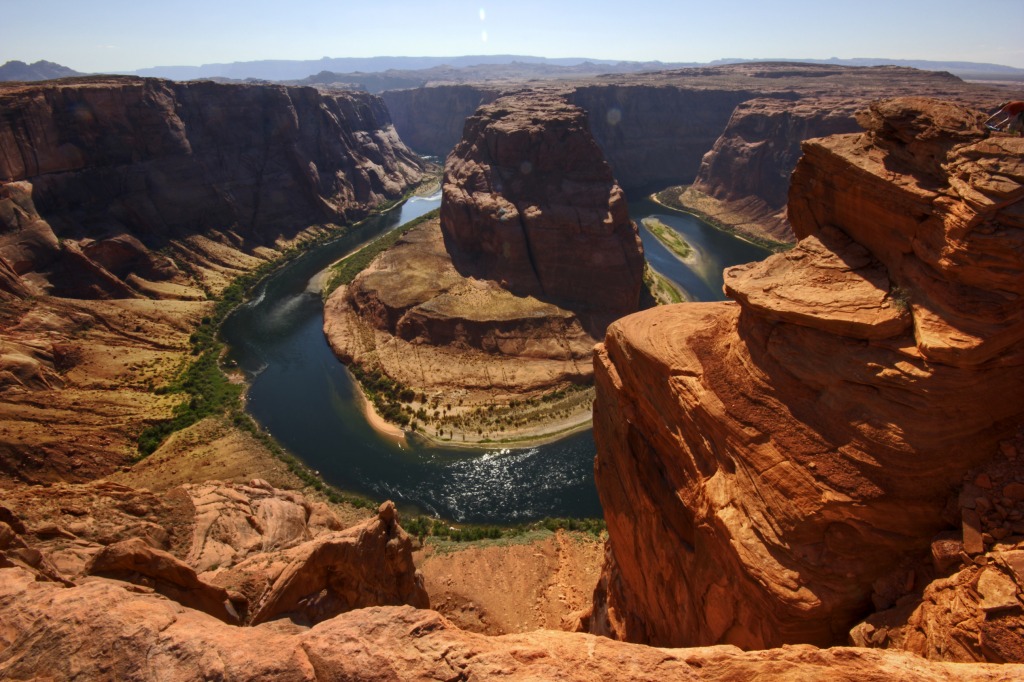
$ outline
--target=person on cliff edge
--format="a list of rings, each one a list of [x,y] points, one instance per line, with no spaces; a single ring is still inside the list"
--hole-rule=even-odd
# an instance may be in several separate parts
[[[985,121],[985,126],[992,130],[1010,132],[1020,134],[1024,129],[1024,101],[1011,101],[1003,104],[990,118]],[[999,123],[993,122],[999,118]]]

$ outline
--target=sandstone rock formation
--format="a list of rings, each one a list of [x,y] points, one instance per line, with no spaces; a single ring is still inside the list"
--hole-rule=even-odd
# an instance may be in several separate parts
[[[177,487],[162,494],[104,481],[82,484],[60,484],[48,486],[22,486],[2,491],[0,498],[11,515],[26,529],[19,532],[31,538],[33,546],[46,553],[64,574],[73,578],[86,574],[88,565],[105,546],[137,540],[152,548],[168,552],[202,574],[215,566],[230,567],[254,554],[289,549],[342,528],[337,519],[322,503],[313,503],[296,492],[276,489],[257,479],[251,485],[227,484],[215,481]]]
[[[515,296],[492,280],[464,278],[453,267],[436,220],[410,232],[358,276],[351,285],[338,289],[325,304],[325,333],[335,353],[346,363],[382,367],[390,378],[431,395],[443,394],[451,401],[453,388],[465,393],[463,402],[482,403],[495,391],[512,395],[543,391],[591,376],[589,358],[595,341],[572,312],[532,297]]]
[[[129,296],[134,288],[123,279],[129,271],[144,279],[167,279],[176,273],[173,263],[149,253],[177,239],[214,230],[233,231],[237,246],[269,245],[314,223],[342,223],[362,215],[379,202],[400,196],[406,186],[420,178],[422,163],[400,143],[381,100],[358,92],[323,95],[312,89],[171,82],[149,79],[104,77],[67,80],[54,84],[12,85],[0,89],[0,107],[5,113],[0,129],[0,253],[20,275],[33,274],[37,293],[48,291],[83,298]]]
[[[226,570],[217,570],[208,575],[213,582],[241,592],[248,599],[250,624],[257,624],[285,616],[314,624],[351,610],[370,606],[409,604],[418,608],[429,609],[429,600],[420,577],[412,564],[412,539],[398,526],[397,513],[392,502],[382,504],[377,517],[346,530],[328,534],[289,550],[260,553]]]
[[[928,662],[906,653],[842,648],[823,650],[802,646],[748,653],[728,646],[678,650],[650,648],[582,634],[546,632],[490,637],[461,632],[436,612],[405,607],[374,607],[343,614],[307,630],[274,623],[239,629],[155,595],[134,593],[107,582],[91,582],[71,589],[34,581],[22,568],[1,568],[0,579],[0,672],[6,679],[32,679],[44,670],[53,679],[62,680],[85,676],[104,679],[191,680],[215,676],[225,680],[294,680],[375,679],[398,680],[502,678],[512,680],[558,679],[565,680],[629,679],[634,680],[737,680],[768,674],[775,679],[832,679],[837,680],[894,679],[922,681],[1007,679],[1024,674],[1024,666],[964,665]]]
[[[229,624],[254,624],[284,617],[311,624],[350,610],[384,604],[430,607],[421,576],[412,564],[412,539],[400,528],[393,503],[384,503],[374,517],[342,531],[336,516],[322,504],[311,502],[298,493],[275,489],[259,479],[248,486],[211,482],[177,488],[160,497],[147,491],[108,483],[23,488],[0,497],[0,566],[21,568],[44,580],[83,585],[101,579],[133,586],[124,589],[159,594],[187,608],[201,611]]]
[[[643,250],[623,196],[587,129],[583,112],[554,96],[528,94],[500,99],[482,108],[466,123],[465,138],[447,160],[440,220],[413,229],[351,282],[332,293],[325,306],[325,333],[336,355],[366,372],[379,371],[414,395],[445,400],[449,421],[437,428],[466,440],[494,439],[496,428],[464,421],[477,411],[589,382],[591,376],[590,349],[610,321],[639,308],[643,268]],[[589,411],[589,399],[576,395],[567,407],[574,425],[584,422]],[[542,414],[523,424],[535,437],[550,427]],[[427,408],[423,397],[405,406],[414,413]]]
[[[1024,662],[1024,525],[1024,473],[1018,461],[1024,454],[1024,431],[1013,440],[1000,443],[1000,455],[966,475],[955,505],[947,505],[944,516],[953,522],[960,521],[961,531],[943,531],[931,541],[931,568],[936,576],[922,591],[891,590],[892,585],[878,585],[872,598],[880,610],[852,629],[849,641],[857,646],[902,649],[933,660],[964,661]]]
[[[682,202],[717,220],[748,234],[776,241],[791,242],[794,238],[785,214],[790,175],[801,154],[801,143],[807,139],[859,130],[854,118],[855,112],[865,106],[865,98],[848,99],[822,97],[793,101],[782,99],[751,99],[737,106],[721,135],[703,157],[700,168],[691,186],[683,195]]]
[[[467,121],[463,138],[446,161],[441,223],[447,249],[460,274],[501,282],[502,286],[518,296],[531,295],[596,318],[591,330],[599,334],[608,322],[638,309],[643,267],[643,253],[635,225],[630,220],[624,195],[588,131],[584,112],[555,97],[509,96],[483,108]]]
[[[794,176],[788,213],[800,242],[795,251],[726,271],[726,291],[736,302],[672,306],[630,316],[614,324],[596,355],[595,439],[598,444],[597,481],[609,528],[609,558],[589,627],[627,639],[662,645],[729,643],[757,649],[789,642],[844,642],[848,628],[887,600],[878,594],[922,589],[929,576],[907,569],[928,558],[931,539],[949,524],[942,513],[965,471],[994,457],[1001,442],[1015,435],[1024,418],[1024,325],[1021,208],[1024,197],[1024,138],[986,137],[977,112],[935,100],[904,99],[878,102],[860,119],[867,132],[809,141]]]
[[[225,589],[205,582],[199,579],[194,569],[167,552],[152,548],[138,537],[103,547],[90,561],[85,568],[86,575],[106,577],[147,587],[186,607],[202,611],[230,624],[240,624],[246,615],[246,599],[238,595],[232,595]]]

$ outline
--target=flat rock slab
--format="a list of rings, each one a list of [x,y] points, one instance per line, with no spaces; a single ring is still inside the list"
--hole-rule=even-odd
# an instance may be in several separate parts
[[[909,329],[911,321],[905,307],[895,300],[890,289],[887,271],[867,250],[836,230],[827,229],[819,235],[806,237],[791,251],[775,255],[761,262],[741,265],[727,269],[724,275],[726,294],[757,314],[839,335],[871,340],[895,337]]]

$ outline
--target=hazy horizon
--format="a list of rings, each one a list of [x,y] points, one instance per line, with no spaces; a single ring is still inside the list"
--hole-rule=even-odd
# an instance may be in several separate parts
[[[744,0],[710,5],[694,2],[667,3],[637,0],[625,6],[605,0],[557,2],[522,0],[513,8],[479,0],[427,3],[404,0],[382,3],[312,0],[288,6],[263,0],[183,1],[169,6],[114,0],[84,3],[73,0],[0,0],[4,21],[0,28],[0,62],[49,60],[82,72],[124,72],[159,66],[185,66],[265,60],[313,60],[328,58],[399,56],[516,55],[625,61],[708,62],[724,59],[843,59],[870,58],[988,63],[1024,68],[1024,43],[1018,36],[1024,21],[1024,1],[990,0],[984,12],[963,12],[963,4],[945,0],[899,2],[875,0],[817,2],[794,0],[766,3]]]

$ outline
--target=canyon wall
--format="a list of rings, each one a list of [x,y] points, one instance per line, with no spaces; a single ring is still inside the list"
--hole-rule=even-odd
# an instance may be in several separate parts
[[[861,99],[818,98],[809,100],[765,99],[747,100],[736,107],[722,133],[704,156],[692,185],[682,196],[683,203],[742,232],[778,242],[792,242],[794,237],[785,212],[791,174],[801,154],[801,143],[808,139],[859,130],[853,115],[867,104]]]
[[[109,474],[138,455],[138,434],[149,424],[172,417],[181,396],[155,392],[175,381],[199,323],[215,312],[212,299],[234,279],[261,266],[301,240],[326,236],[330,225],[361,217],[382,203],[399,198],[422,175],[423,163],[400,142],[380,99],[364,94],[321,94],[310,88],[189,83],[123,77],[94,77],[0,87],[0,488],[19,482],[83,481]]]
[[[77,79],[29,86],[8,86],[0,92],[0,255],[20,276],[32,271],[41,291],[52,290],[65,296],[129,296],[133,287],[123,280],[132,272],[146,279],[173,278],[174,265],[151,253],[175,239],[216,230],[229,234],[243,251],[291,237],[313,223],[343,223],[362,216],[382,202],[400,197],[407,186],[421,178],[422,162],[399,141],[382,101],[376,97],[355,93],[320,94],[315,89],[171,82],[150,79],[105,77]],[[52,280],[40,274],[52,269]]]
[[[480,106],[491,102],[500,95],[502,88],[481,85],[449,85],[385,91],[380,95],[390,111],[395,126],[404,142],[419,154],[437,157],[442,160],[448,155],[461,138],[465,122]]]
[[[599,336],[609,322],[638,309],[643,270],[643,251],[635,225],[630,219],[625,197],[594,139],[589,135],[585,112],[555,96],[509,96],[481,109],[466,122],[464,136],[446,161],[440,226],[453,264],[462,274],[495,281],[518,296],[533,296],[595,318],[594,328]]]
[[[899,67],[860,68],[790,63],[750,63],[647,73],[628,76],[606,75],[586,80],[529,84],[530,90],[558,94],[587,112],[590,128],[621,186],[630,194],[659,190],[669,186],[693,184],[682,204],[762,240],[792,242],[794,237],[784,213],[789,178],[799,156],[801,141],[815,137],[857,130],[852,114],[876,99],[906,94],[943,98],[983,109],[993,108],[1008,97],[1006,90],[964,82],[950,74]],[[445,156],[460,139],[462,123],[480,104],[494,100],[499,94],[523,90],[523,85],[490,84],[429,87],[382,93],[403,139],[418,151]]]
[[[648,192],[692,181],[699,170],[702,156],[710,149],[725,127],[733,111],[738,104],[755,96],[754,91],[743,88],[702,89],[663,83],[651,84],[614,84],[577,87],[567,94],[567,100],[587,111],[592,133],[603,151],[617,178],[627,192]]]
[[[735,302],[675,305],[630,316],[614,324],[594,357],[598,393],[594,417],[597,483],[609,528],[608,561],[587,626],[596,631],[659,645],[732,643],[750,649],[804,641],[821,645],[845,642],[849,629],[862,617],[924,587],[935,576],[929,550],[936,533],[961,526],[955,497],[966,471],[995,457],[1024,424],[1024,323],[1023,138],[987,137],[980,125],[984,115],[945,101],[906,99],[879,102],[858,119],[867,132],[809,141],[794,174],[788,211],[799,242],[794,250],[726,271],[726,292]]]

